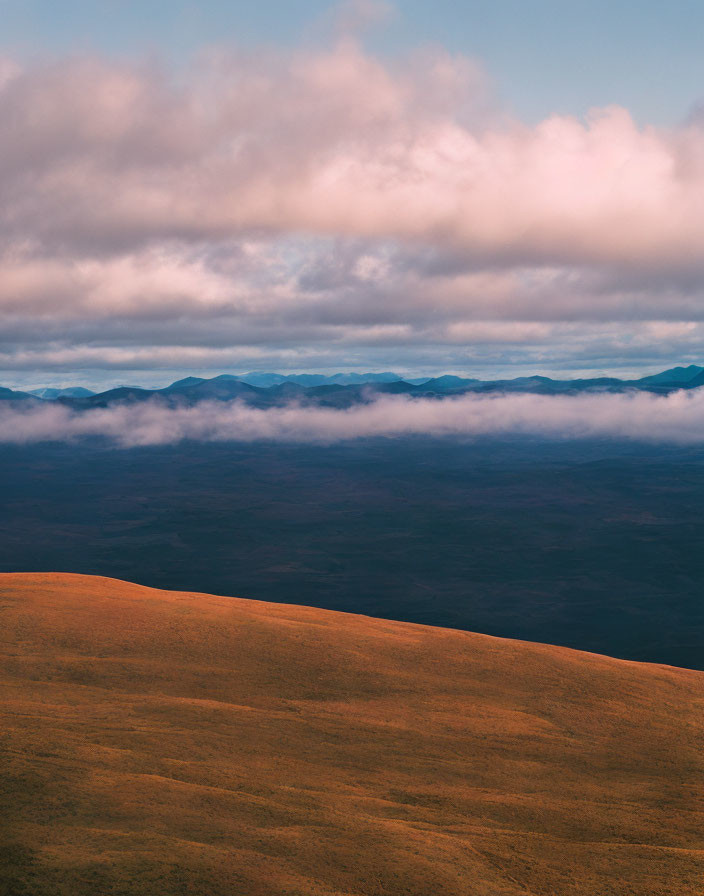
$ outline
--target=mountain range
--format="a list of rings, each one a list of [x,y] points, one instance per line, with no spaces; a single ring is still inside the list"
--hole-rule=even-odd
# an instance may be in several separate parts
[[[212,378],[187,377],[160,389],[147,389],[136,386],[121,386],[97,393],[82,387],[40,388],[27,393],[0,387],[0,400],[30,402],[58,402],[77,410],[156,399],[171,405],[189,405],[205,400],[240,400],[257,407],[279,406],[292,402],[342,408],[371,400],[383,394],[403,394],[413,397],[442,397],[467,393],[493,393],[574,394],[581,393],[643,391],[663,395],[681,389],[693,389],[704,385],[704,367],[689,365],[633,380],[605,377],[558,380],[542,376],[534,376],[488,381],[449,375],[427,378],[405,379],[391,372],[354,374],[340,373],[329,376],[318,374],[301,374],[253,373],[238,375],[223,374]]]

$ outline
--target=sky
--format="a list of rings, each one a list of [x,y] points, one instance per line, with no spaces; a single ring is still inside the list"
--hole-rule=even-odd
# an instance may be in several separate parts
[[[704,60],[701,48],[704,11],[699,0],[593,0],[588,4],[557,0],[473,0],[399,0],[394,4],[376,4],[377,11],[347,14],[348,19],[376,21],[380,26],[367,35],[369,45],[388,56],[422,45],[436,45],[481,61],[497,90],[524,120],[536,121],[551,113],[584,114],[592,107],[620,103],[643,123],[672,124],[686,116],[704,80]],[[30,58],[39,54],[89,51],[125,56],[155,54],[178,62],[210,45],[257,46],[321,45],[333,30],[336,8],[327,0],[284,0],[254,3],[249,0],[227,0],[193,3],[169,0],[1,0],[3,43],[8,50]]]
[[[495,3],[403,2],[170,2],[0,0],[0,386],[133,383],[157,386],[192,372],[395,370],[406,375],[448,371],[486,378],[527,373],[632,375],[704,360],[704,102],[704,6],[691,2]]]

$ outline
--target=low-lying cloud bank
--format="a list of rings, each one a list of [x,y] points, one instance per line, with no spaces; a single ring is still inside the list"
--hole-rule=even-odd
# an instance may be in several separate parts
[[[237,402],[211,402],[183,408],[168,407],[158,401],[77,412],[58,405],[19,407],[8,404],[0,409],[0,442],[17,444],[48,441],[70,441],[88,437],[104,437],[123,447],[171,444],[184,440],[208,442],[269,440],[304,443],[329,443],[367,437],[393,438],[413,435],[474,437],[508,435],[530,435],[569,439],[601,437],[679,443],[704,443],[704,389],[688,392],[678,392],[665,397],[640,393],[567,396],[520,395],[468,395],[440,400],[387,397],[345,410],[294,405],[263,410]]]

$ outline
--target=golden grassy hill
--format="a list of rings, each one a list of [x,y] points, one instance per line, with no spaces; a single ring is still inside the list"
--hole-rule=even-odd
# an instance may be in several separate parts
[[[306,608],[186,593],[167,593],[103,578],[47,574],[0,574],[0,682],[3,703],[0,776],[0,893],[4,896],[295,896],[455,896],[610,896],[701,896],[704,892],[704,673],[625,662],[563,649]]]

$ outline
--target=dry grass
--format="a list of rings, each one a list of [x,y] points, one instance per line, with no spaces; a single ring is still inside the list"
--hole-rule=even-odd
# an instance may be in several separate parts
[[[192,594],[161,592],[107,579],[65,575],[0,575],[0,682],[3,698],[0,833],[1,896],[169,896],[176,893],[209,896],[455,896],[587,896],[700,896],[704,891],[704,673],[624,662],[562,649],[311,609]]]

